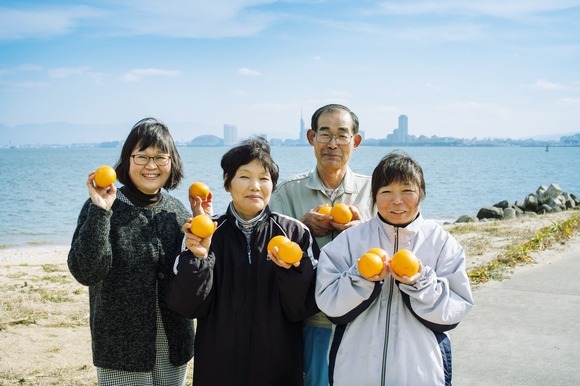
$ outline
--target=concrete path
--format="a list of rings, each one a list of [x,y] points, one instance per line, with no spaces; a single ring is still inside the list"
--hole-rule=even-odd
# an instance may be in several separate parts
[[[470,386],[563,385],[580,385],[580,236],[576,235],[573,239],[548,251],[544,251],[535,255],[539,263],[518,267],[513,275],[501,282],[489,282],[474,289],[475,307],[451,334],[453,359],[453,386]]]

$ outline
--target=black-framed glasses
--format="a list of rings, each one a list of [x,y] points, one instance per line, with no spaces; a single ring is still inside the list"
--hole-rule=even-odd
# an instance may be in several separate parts
[[[325,132],[317,132],[315,136],[317,142],[324,144],[328,144],[335,138],[337,145],[349,145],[354,135],[343,133],[335,135]]]
[[[170,162],[171,158],[169,155],[159,155],[153,156],[153,157],[141,154],[137,154],[135,155],[131,155],[131,157],[136,165],[141,165],[139,166],[147,165],[152,158],[154,162],[157,166],[165,166]]]

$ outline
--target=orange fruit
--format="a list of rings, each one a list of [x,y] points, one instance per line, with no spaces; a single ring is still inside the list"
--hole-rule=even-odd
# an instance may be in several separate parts
[[[267,250],[270,251],[274,252],[274,247],[278,247],[280,251],[280,245],[291,242],[291,240],[285,236],[283,235],[277,235],[272,238],[269,242],[267,246]]]
[[[103,188],[107,188],[116,181],[116,174],[115,169],[107,165],[104,165],[97,168],[94,175],[94,180],[97,186]]]
[[[383,269],[384,263],[383,259],[378,254],[372,253],[367,252],[360,257],[357,262],[359,272],[363,277],[369,278],[379,274]]]
[[[191,222],[191,227],[190,229],[192,233],[201,238],[206,238],[210,236],[214,233],[215,229],[215,224],[209,215],[202,214],[194,217]]]
[[[352,220],[353,215],[348,205],[340,203],[333,206],[329,214],[333,217],[334,222],[342,224],[346,224]]]
[[[189,190],[189,195],[193,197],[199,196],[202,200],[203,201],[207,200],[208,197],[210,193],[210,189],[208,185],[202,182],[197,181],[190,185]]]
[[[385,262],[388,258],[388,255],[386,251],[385,250],[381,248],[376,247],[368,250],[367,253],[373,253],[380,256]]]
[[[330,205],[326,204],[319,208],[317,212],[320,214],[326,215],[330,215],[331,210],[332,208]],[[327,220],[323,220],[326,222],[327,222]]]
[[[412,251],[405,249],[401,249],[393,255],[390,263],[392,270],[400,276],[404,276],[411,277],[417,273],[419,269],[419,261]]]
[[[299,245],[296,242],[290,241],[281,243],[278,247],[278,256],[284,261],[289,264],[293,264],[301,260],[302,256],[303,256],[303,252]]]

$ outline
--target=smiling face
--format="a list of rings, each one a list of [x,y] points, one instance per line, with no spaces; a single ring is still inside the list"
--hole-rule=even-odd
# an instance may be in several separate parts
[[[269,202],[273,187],[273,183],[270,174],[259,161],[255,160],[247,164],[241,166],[236,170],[235,174],[230,183],[228,191],[231,195],[234,207],[239,216],[245,220],[249,220],[257,216],[265,207]]]
[[[149,195],[156,194],[165,184],[170,176],[171,170],[171,160],[169,160],[168,164],[163,166],[158,166],[153,159],[149,159],[149,162],[145,165],[137,165],[132,157],[130,161],[129,171],[129,175],[135,187],[144,193]],[[134,149],[131,155],[144,155],[150,157],[154,157],[160,155],[165,155],[169,156],[169,154],[163,153],[156,147],[150,147],[143,150]]]
[[[354,149],[360,144],[362,137],[358,134],[353,134],[353,128],[354,124],[351,114],[347,111],[341,109],[322,113],[318,118],[318,127],[317,131],[311,130],[307,133],[309,143],[313,146],[318,168],[328,172],[346,168],[351,155]],[[327,143],[321,143],[316,136],[324,133],[331,136],[352,136],[349,144],[338,144],[336,137]]]
[[[409,183],[393,182],[390,184],[379,188],[376,197],[377,210],[382,217],[391,224],[402,226],[406,225],[413,221],[419,213],[421,196],[419,187],[415,184]]]

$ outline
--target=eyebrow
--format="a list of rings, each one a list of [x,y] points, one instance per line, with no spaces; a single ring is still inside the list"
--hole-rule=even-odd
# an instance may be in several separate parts
[[[348,127],[339,127],[338,130],[350,133],[350,128]],[[317,130],[326,130],[330,131],[330,127],[326,126],[322,126]]]

